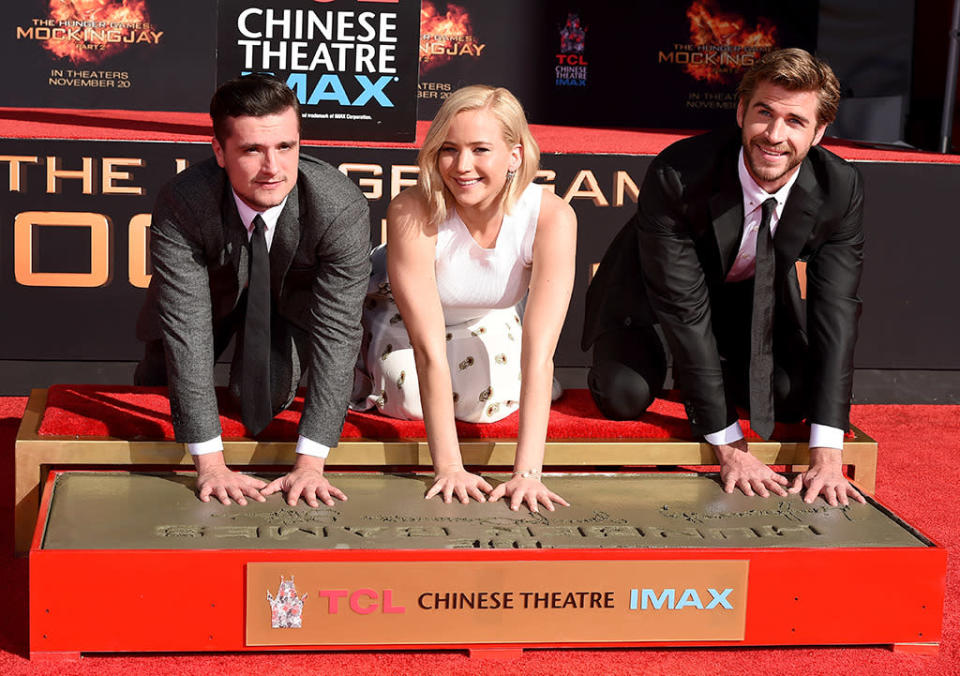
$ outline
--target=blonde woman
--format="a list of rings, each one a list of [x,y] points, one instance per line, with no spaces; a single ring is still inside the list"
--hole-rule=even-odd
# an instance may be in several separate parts
[[[509,498],[512,510],[525,503],[533,512],[569,504],[541,483],[545,439],[553,386],[553,356],[568,306],[574,279],[577,219],[572,209],[551,191],[531,182],[539,168],[539,149],[528,128],[521,104],[507,89],[470,85],[451,94],[432,123],[418,158],[419,184],[402,192],[388,205],[386,244],[373,252],[374,271],[364,315],[366,338],[361,357],[367,379],[367,404],[392,417],[424,420],[436,478],[426,497],[441,495],[445,502]],[[519,409],[519,435],[512,479],[495,487],[463,467],[455,421],[495,422]],[[522,328],[517,305],[527,295]]]

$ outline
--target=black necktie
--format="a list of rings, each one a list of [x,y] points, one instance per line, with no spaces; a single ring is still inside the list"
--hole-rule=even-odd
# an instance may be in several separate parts
[[[258,214],[253,221],[254,230],[251,240],[251,258],[243,341],[241,396],[241,408],[243,423],[251,434],[256,435],[268,425],[273,416],[271,401],[270,376],[270,281],[269,255],[266,244],[265,223]]]
[[[751,344],[749,372],[750,390],[750,420],[752,429],[764,439],[769,439],[774,428],[773,380],[774,369],[773,358],[774,294],[775,261],[770,223],[776,204],[775,198],[770,198],[762,203],[762,216],[757,235],[751,332]]]

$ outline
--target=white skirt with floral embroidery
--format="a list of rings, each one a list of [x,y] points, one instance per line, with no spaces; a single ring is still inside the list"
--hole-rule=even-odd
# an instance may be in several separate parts
[[[451,376],[455,418],[467,422],[493,422],[503,419],[517,410],[520,395],[521,375],[520,363],[522,338],[520,318],[516,308],[493,309],[478,319],[446,327],[446,354]],[[365,410],[375,407],[383,414],[400,419],[419,420],[423,415],[413,351],[407,331],[391,294],[388,282],[371,285],[363,310],[364,338],[357,370],[351,409]]]

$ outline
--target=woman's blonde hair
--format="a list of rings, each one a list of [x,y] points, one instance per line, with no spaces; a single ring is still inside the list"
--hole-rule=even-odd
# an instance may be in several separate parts
[[[471,85],[455,91],[446,99],[431,124],[417,160],[419,170],[418,187],[427,201],[431,224],[443,222],[447,213],[448,203],[452,196],[443,181],[437,166],[438,156],[454,117],[461,112],[473,110],[488,110],[500,124],[504,139],[509,149],[518,144],[522,145],[522,161],[513,178],[508,180],[502,192],[500,201],[507,214],[524,190],[531,183],[539,168],[540,150],[529,129],[522,106],[513,94],[506,89],[482,85]]]

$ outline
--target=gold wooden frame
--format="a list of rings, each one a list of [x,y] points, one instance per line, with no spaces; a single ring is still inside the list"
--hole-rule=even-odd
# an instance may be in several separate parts
[[[169,441],[133,441],[107,437],[40,436],[38,432],[47,400],[46,389],[33,389],[18,431],[15,447],[15,550],[18,555],[28,552],[38,512],[40,490],[49,468],[141,466],[164,467],[175,469],[191,468],[193,463],[183,444]],[[627,467],[694,465],[716,465],[710,444],[685,439],[623,439],[604,441],[578,440],[548,440],[544,460],[545,468]],[[395,466],[428,468],[432,466],[426,439],[379,440],[371,439],[351,439],[343,441],[331,451],[326,463],[327,468],[367,466],[372,467]],[[291,465],[295,459],[295,442],[262,442],[245,439],[224,441],[224,456],[228,465],[239,466]],[[863,491],[873,495],[876,486],[877,442],[856,428],[851,428],[855,436],[844,441],[843,457],[851,477]],[[514,462],[516,439],[462,440],[460,445],[465,466],[510,468]],[[750,451],[765,464],[786,465],[795,471],[809,463],[808,444],[799,442],[755,441],[749,443]]]

